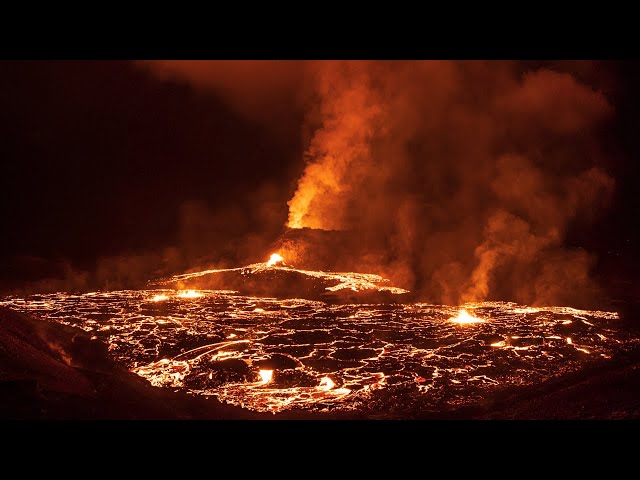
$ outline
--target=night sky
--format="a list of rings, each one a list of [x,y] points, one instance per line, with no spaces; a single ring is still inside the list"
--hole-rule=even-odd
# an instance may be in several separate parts
[[[50,62],[3,62],[0,80],[0,152],[3,168],[0,178],[2,231],[0,238],[0,288],[13,288],[50,277],[64,278],[71,272],[89,272],[96,277],[86,287],[108,287],[111,276],[124,276],[120,263],[132,265],[137,280],[159,272],[178,271],[208,260],[229,263],[264,260],[261,256],[286,228],[288,202],[304,167],[304,155],[310,136],[304,132],[305,111],[294,104],[275,113],[276,130],[237,112],[220,91],[196,87],[184,79],[159,76],[128,61]],[[617,181],[612,204],[594,224],[569,230],[566,245],[584,247],[598,255],[595,273],[605,279],[632,280],[637,264],[639,199],[636,193],[640,151],[638,133],[640,69],[635,62],[607,62],[607,79],[614,78],[614,85],[606,94],[616,113],[606,132],[611,148],[606,171]]]
[[[3,172],[1,177],[3,233],[0,239],[3,266],[1,279],[6,283],[58,274],[62,265],[85,270],[95,269],[97,258],[146,252],[181,242],[181,219],[189,205],[215,213],[243,207],[247,198],[270,184],[279,186],[268,193],[278,221],[266,237],[277,235],[286,220],[286,202],[295,187],[295,169],[302,169],[298,119],[291,118],[291,135],[287,145],[238,116],[213,94],[195,90],[185,83],[161,80],[129,62],[110,61],[90,62],[62,62],[4,62],[0,90]],[[247,227],[232,216],[206,228],[220,231],[196,232],[210,237],[213,252],[233,235],[244,234]]]

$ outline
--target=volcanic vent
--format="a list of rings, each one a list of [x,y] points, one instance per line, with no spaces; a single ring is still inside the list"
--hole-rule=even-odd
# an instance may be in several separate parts
[[[248,265],[244,267],[224,269],[212,269],[178,275],[151,283],[154,286],[181,289],[232,290],[242,294],[264,297],[287,298],[299,298],[329,302],[366,302],[389,303],[402,301],[406,298],[409,291],[399,287],[392,286],[388,280],[376,274],[351,272],[338,272],[297,268],[288,264],[280,253],[275,253],[265,262]],[[291,251],[291,243],[287,241],[285,250]],[[305,252],[308,247],[296,251]],[[298,254],[298,258],[305,256]]]

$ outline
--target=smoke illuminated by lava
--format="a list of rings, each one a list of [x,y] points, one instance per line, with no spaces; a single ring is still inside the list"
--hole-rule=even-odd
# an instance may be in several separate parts
[[[428,297],[452,304],[496,298],[511,298],[528,303],[575,301],[593,288],[586,275],[592,259],[583,249],[565,250],[562,243],[568,226],[585,218],[610,195],[614,182],[598,165],[600,161],[596,132],[611,110],[606,98],[566,73],[542,69],[522,75],[510,62],[331,62],[318,65],[317,84],[320,122],[307,151],[308,164],[289,203],[289,227],[357,231],[380,252],[377,271],[408,288],[422,290]],[[362,265],[372,268],[376,262],[369,260]]]
[[[303,132],[308,139],[304,168],[289,203],[287,227],[346,232],[354,237],[343,249],[331,255],[321,249],[294,248],[295,263],[304,267],[322,257],[322,269],[375,272],[429,300],[449,304],[495,299],[512,300],[527,304],[584,304],[596,298],[597,289],[588,276],[595,258],[578,246],[567,248],[565,239],[570,228],[588,223],[606,206],[615,184],[603,167],[606,160],[601,130],[613,113],[606,96],[573,72],[590,68],[588,63],[554,62],[542,66],[510,61],[327,61],[274,63],[274,69],[263,77],[265,62],[176,62],[145,63],[150,69],[190,79],[195,85],[213,88],[246,115],[260,121],[271,117],[269,109],[256,100],[252,88],[257,85],[267,98],[287,93],[308,112]]]

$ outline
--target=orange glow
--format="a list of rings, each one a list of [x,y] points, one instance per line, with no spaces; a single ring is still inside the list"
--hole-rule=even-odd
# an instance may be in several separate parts
[[[491,395],[494,387],[532,386],[558,374],[570,373],[593,360],[611,359],[620,348],[626,348],[627,333],[618,333],[611,321],[620,319],[618,313],[570,309],[566,307],[529,307],[503,302],[468,303],[457,306],[440,306],[429,303],[399,303],[382,307],[378,303],[334,304],[302,299],[241,296],[232,291],[204,289],[202,282],[191,288],[109,291],[87,294],[60,293],[0,299],[0,304],[21,311],[32,312],[51,320],[68,319],[107,344],[111,354],[130,363],[124,365],[152,385],[196,395],[214,396],[224,403],[254,411],[275,413],[292,409],[337,412],[378,405],[379,399],[395,395],[395,385],[412,386],[407,392],[419,392],[425,402],[431,402],[431,392],[458,385],[450,398],[458,405]],[[344,282],[346,288],[379,288],[382,278],[367,274],[306,271],[308,275]],[[266,267],[266,261],[248,267],[277,272],[300,271],[288,266]],[[146,358],[146,339],[163,348]],[[354,358],[328,371],[324,367],[336,365],[334,358]],[[390,335],[371,335],[383,322]],[[164,294],[169,299],[155,307],[148,304]],[[110,316],[95,314],[105,311],[105,305],[113,305]],[[309,325],[321,335],[303,333]],[[293,369],[276,374],[276,365]],[[336,330],[336,317],[346,328]],[[67,315],[71,304],[78,313]],[[355,342],[368,353],[356,351]],[[481,321],[488,325],[466,325]],[[573,324],[565,325],[566,319],[573,319]],[[173,358],[162,355],[174,351]],[[473,386],[483,384],[481,392]],[[188,299],[193,293],[202,297]],[[186,299],[177,300],[179,293]]]
[[[306,167],[298,182],[297,190],[288,203],[289,207],[288,227],[293,228],[305,227],[328,230],[343,230],[352,226],[347,224],[349,200],[347,196],[359,190],[356,186],[364,183],[373,169],[371,146],[376,134],[380,133],[382,123],[387,120],[380,90],[371,85],[372,73],[365,62],[326,62],[318,72],[316,88],[320,96],[320,112],[322,116],[322,127],[316,130],[305,153],[307,160]]]
[[[186,291],[181,291],[176,295],[180,298],[198,298],[203,296],[203,294],[198,292],[194,290],[184,290]]]
[[[267,263],[268,266],[273,266],[277,264],[281,263],[285,260],[283,258],[279,253],[275,253],[270,256],[270,258]]]
[[[160,295],[155,295],[152,299],[153,302],[158,302],[167,300],[169,298],[167,295],[163,294],[158,294]]]
[[[319,271],[298,269],[282,264],[277,266],[277,268],[285,271],[298,273],[312,277],[330,281],[337,284],[324,288],[333,292],[345,289],[349,289],[355,291],[364,291],[368,290],[383,291],[389,292],[393,294],[399,294],[408,293],[409,291],[399,287],[387,286],[389,280],[384,278],[379,275],[353,272],[337,272]],[[214,269],[191,273],[172,276],[162,282],[165,283],[182,282],[206,275],[225,272],[243,271],[249,269],[252,274],[259,272],[271,267],[278,262],[283,262],[282,256],[278,254],[272,254],[269,262],[265,262],[248,265],[245,267],[226,269]]]
[[[260,369],[259,374],[261,378],[261,383],[263,384],[267,384],[271,382],[273,378],[273,370],[261,370]]]
[[[468,313],[465,309],[461,309],[456,317],[450,318],[450,321],[461,324],[480,323],[485,321],[473,316]]]
[[[330,390],[334,388],[335,387],[335,383],[328,377],[323,377],[320,382],[320,384],[318,388],[322,390]]]

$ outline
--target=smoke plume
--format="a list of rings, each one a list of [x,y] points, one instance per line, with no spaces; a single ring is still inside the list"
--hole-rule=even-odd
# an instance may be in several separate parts
[[[568,73],[541,68],[527,72],[514,62],[319,62],[314,65],[320,123],[307,149],[307,166],[289,203],[289,227],[353,231],[377,252],[377,269],[401,285],[418,290],[431,300],[447,303],[505,298],[526,303],[560,303],[576,301],[595,290],[587,275],[594,258],[581,249],[568,250],[562,245],[571,222],[590,220],[610,196],[615,183],[602,168],[602,150],[598,142],[598,130],[612,111],[605,97]]]
[[[494,299],[511,300],[531,304],[581,302],[597,290],[588,275],[595,258],[579,247],[567,248],[564,241],[572,225],[593,221],[611,196],[615,183],[603,167],[606,162],[600,132],[613,110],[603,94],[585,82],[602,77],[589,62],[423,61],[319,61],[315,62],[162,62],[149,62],[150,67],[166,76],[167,71],[226,96],[243,115],[268,125],[292,105],[305,107],[306,119],[304,131],[308,133],[305,166],[289,201],[288,228],[339,231],[341,249],[332,244],[333,257],[312,247],[296,259],[308,263],[322,256],[326,268],[346,267],[379,273],[429,300],[451,304]]]

